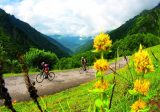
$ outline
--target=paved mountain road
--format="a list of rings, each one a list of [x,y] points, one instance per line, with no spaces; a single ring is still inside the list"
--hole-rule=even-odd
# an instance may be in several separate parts
[[[75,87],[83,83],[88,82],[94,79],[95,77],[95,70],[91,69],[90,68],[88,73],[86,73],[80,74],[78,70],[71,70],[54,73],[56,74],[55,80],[54,78],[52,81],[50,81],[46,79],[41,83],[37,83],[35,77],[36,79],[36,75],[30,75],[30,78],[31,80],[36,82],[35,85],[35,86],[38,91],[38,95],[43,96],[43,95],[47,95],[62,91],[63,90],[73,87]],[[18,77],[13,77],[5,78],[5,86],[7,87],[10,94],[12,98],[12,100],[20,101],[29,100],[31,99],[25,85],[24,78],[23,76],[16,76]],[[125,62],[124,58],[117,62],[117,69],[124,67],[126,64],[126,60]],[[109,66],[112,67],[114,70],[115,63],[113,63]],[[110,69],[107,73],[108,74],[113,72]],[[0,100],[0,104],[2,104],[2,100]]]

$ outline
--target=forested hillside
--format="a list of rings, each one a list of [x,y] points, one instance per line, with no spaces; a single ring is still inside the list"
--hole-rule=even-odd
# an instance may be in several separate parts
[[[6,52],[7,52],[10,57],[11,58],[15,58],[18,52],[19,53],[24,53],[30,49],[28,48],[35,47],[33,48],[43,49],[47,51],[51,51],[55,53],[58,57],[62,57],[69,56],[69,55],[65,49],[63,50],[64,47],[60,47],[62,48],[58,47],[63,45],[55,45],[59,43],[58,42],[55,44],[47,39],[47,36],[39,32],[35,29],[33,28],[28,24],[20,20],[15,18],[14,16],[7,14],[4,10],[0,9],[0,43],[3,47]]]
[[[110,32],[109,33],[110,37],[113,42],[112,50],[112,54],[110,55],[114,55],[117,48],[118,46],[119,48],[119,52],[121,52],[121,54],[119,55],[123,55],[122,51],[123,52],[125,52],[125,55],[128,55],[132,53],[138,49],[138,47],[137,45],[141,43],[146,47],[154,46],[155,45],[160,44],[160,40],[159,42],[160,36],[160,4],[154,8],[150,10],[145,10],[138,15],[131,19],[126,22],[118,28]],[[82,47],[79,48],[81,52],[84,52],[92,49],[93,48],[89,46],[92,46],[93,40],[90,40],[92,41],[86,43],[84,46],[86,46],[86,47],[82,49]],[[131,46],[132,44],[132,48]],[[149,41],[150,40],[152,41]]]

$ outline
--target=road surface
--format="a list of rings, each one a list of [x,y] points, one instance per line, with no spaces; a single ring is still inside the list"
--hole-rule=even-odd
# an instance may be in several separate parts
[[[80,74],[79,71],[80,70],[71,70],[54,73],[56,74],[55,80],[54,78],[52,81],[50,81],[46,79],[41,83],[37,83],[35,77],[36,79],[36,75],[30,75],[30,78],[31,80],[36,82],[35,85],[35,86],[38,91],[38,95],[42,96],[45,95],[53,94],[64,90],[70,88],[78,86],[83,83],[89,82],[95,78],[95,70],[91,68],[90,68],[88,72],[89,73],[84,73]],[[12,100],[16,100],[17,102],[26,100],[30,100],[29,94],[26,87],[23,76],[16,76],[18,77],[13,77],[5,78],[5,87],[7,87],[11,97],[12,97]],[[126,65],[126,60],[125,62],[124,58],[117,62],[117,69],[122,68]],[[113,63],[109,66],[114,69],[115,67],[115,63]],[[111,69],[110,71],[109,69],[108,72],[106,74],[112,73]],[[0,100],[0,104],[2,104],[2,100]]]

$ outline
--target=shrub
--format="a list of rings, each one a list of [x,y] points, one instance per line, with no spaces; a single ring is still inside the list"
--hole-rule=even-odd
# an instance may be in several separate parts
[[[34,48],[29,48],[31,49],[27,52],[26,53],[24,57],[25,61],[30,68],[40,68],[41,66],[41,62],[44,62],[49,64],[51,70],[53,67],[53,65],[57,63],[58,59],[55,53],[50,52],[46,52],[43,50],[36,49]]]
[[[77,68],[82,66],[81,63],[81,58],[82,56],[86,58],[87,60],[87,65],[89,66],[93,64],[94,60],[98,57],[99,57],[99,56],[98,52],[97,54],[90,52],[92,51],[87,51],[86,53],[82,53],[76,54],[71,57],[65,58],[61,58],[58,62],[54,67],[54,68],[59,69],[66,69]]]

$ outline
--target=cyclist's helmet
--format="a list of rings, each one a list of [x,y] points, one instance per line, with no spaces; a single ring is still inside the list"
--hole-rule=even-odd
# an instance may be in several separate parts
[[[44,64],[44,67],[48,67],[48,64]]]
[[[46,62],[41,62],[41,66],[43,66],[45,63]]]

